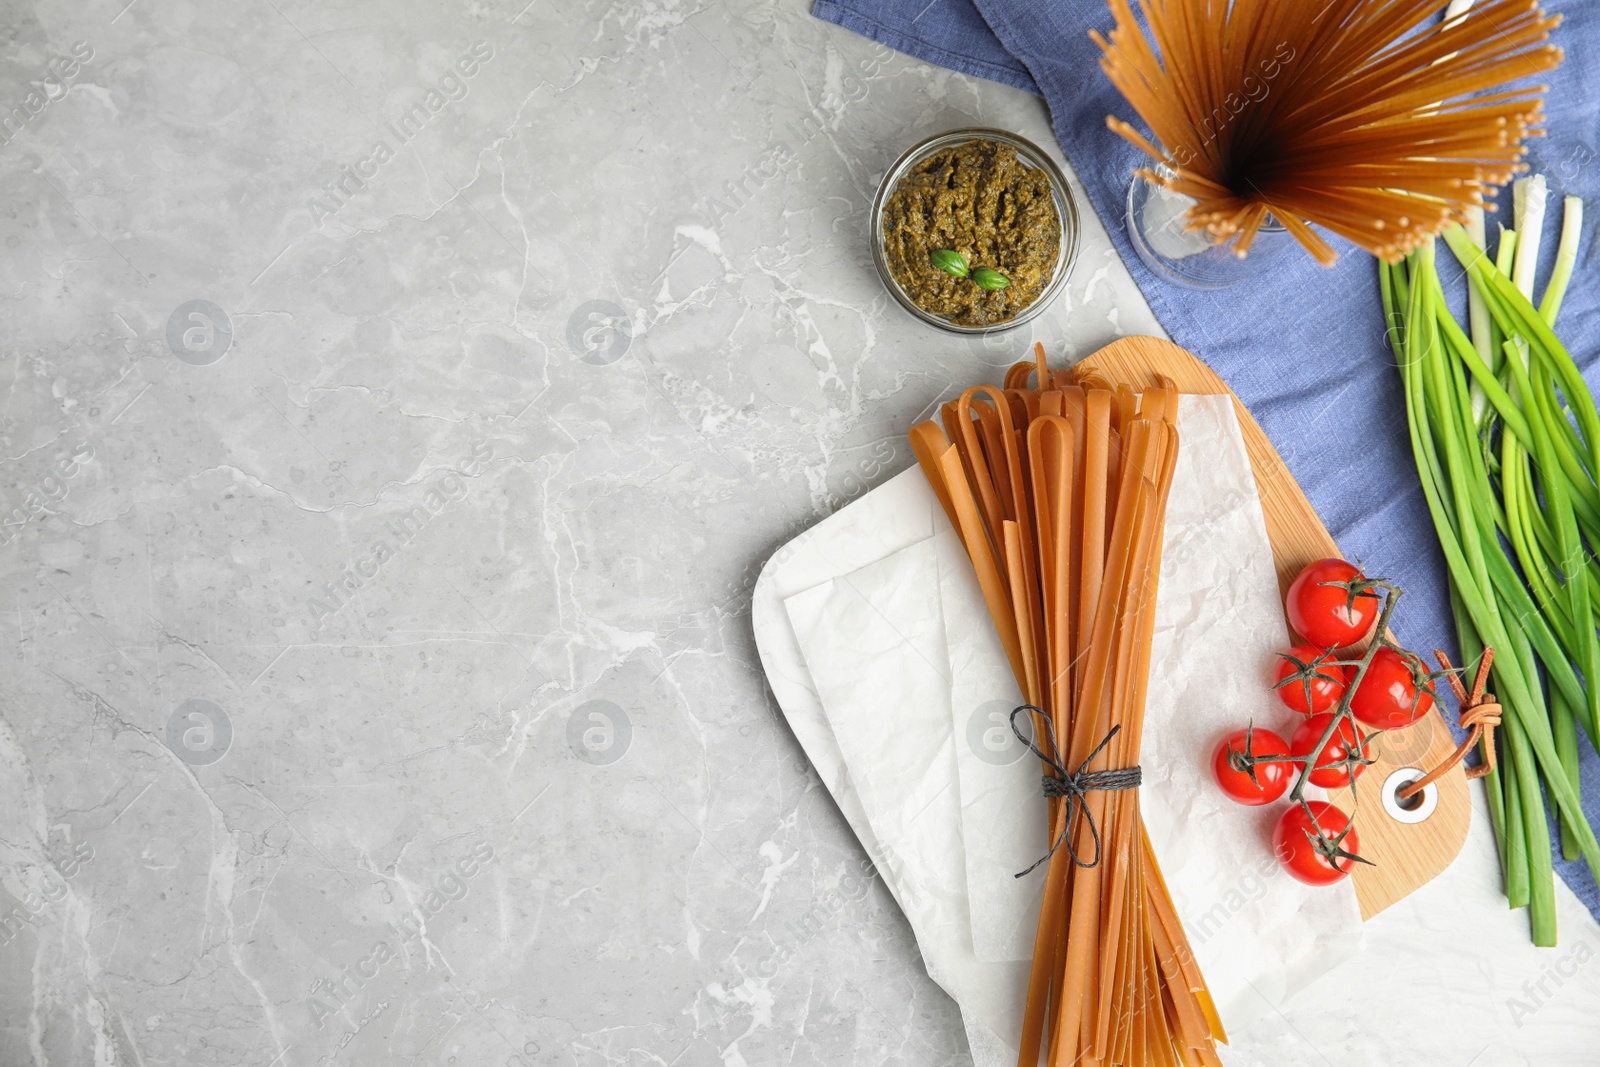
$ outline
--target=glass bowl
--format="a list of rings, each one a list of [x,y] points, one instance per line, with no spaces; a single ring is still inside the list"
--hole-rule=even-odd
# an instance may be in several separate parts
[[[983,335],[1009,330],[1031,321],[1047,308],[1064,288],[1078,251],[1079,221],[1075,200],[1064,175],[1044,151],[1024,138],[998,129],[974,127],[953,130],[922,140],[901,155],[881,180],[872,205],[870,220],[872,234],[874,262],[884,286],[902,307],[924,322],[954,334]],[[1053,193],[1061,229],[1058,253],[1050,281],[1034,301],[1011,318],[1001,322],[982,325],[962,325],[919,307],[891,274],[887,260],[883,221],[886,202],[907,171],[939,150],[975,140],[988,140],[1013,146],[1021,162],[1045,173]]]
[[[1187,230],[1185,213],[1196,202],[1187,196],[1169,191],[1134,173],[1128,191],[1125,222],[1128,239],[1139,259],[1158,277],[1174,285],[1195,290],[1216,290],[1240,284],[1279,266],[1293,240],[1284,227],[1271,218],[1259,229],[1247,256],[1241,257],[1202,231]],[[1164,164],[1158,163],[1153,168],[1160,177],[1169,178],[1175,173]]]

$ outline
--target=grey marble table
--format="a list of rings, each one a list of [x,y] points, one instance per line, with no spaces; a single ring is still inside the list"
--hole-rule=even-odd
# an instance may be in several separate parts
[[[0,680],[0,1065],[434,1065],[961,1064],[968,1059],[955,1006],[928,980],[907,927],[771,702],[751,640],[748,600],[760,563],[784,541],[911,463],[904,430],[966,384],[993,378],[1038,338],[1065,361],[1124,333],[1160,332],[1090,212],[1070,292],[1031,327],[982,343],[932,333],[886,299],[867,254],[867,208],[878,176],[913,139],[956,125],[997,125],[1052,144],[1042,103],[1021,93],[932,68],[810,19],[805,3],[317,2],[301,0],[45,0],[5,3],[0,80],[3,270],[0,280],[0,624],[9,653]]]
[[[956,125],[992,124],[1053,145],[1040,101],[928,66],[811,19],[804,0],[558,4],[554,1],[0,0],[0,235],[0,737],[0,1067],[572,1067],[957,1066],[970,1063],[956,1007],[927,977],[909,929],[773,704],[752,643],[749,597],[762,562],[788,539],[913,463],[904,431],[968,383],[993,379],[1037,338],[1064,362],[1123,334],[1160,332],[1090,211],[1069,293],[1031,326],[983,343],[932,333],[887,299],[867,253],[867,206],[881,172],[913,140]],[[1593,1061],[1600,934],[1562,886],[1563,948],[1539,954],[1504,910],[1481,805],[1472,841],[1452,871],[1369,926],[1367,953],[1234,1035],[1230,1067],[1414,1063],[1574,1065]]]

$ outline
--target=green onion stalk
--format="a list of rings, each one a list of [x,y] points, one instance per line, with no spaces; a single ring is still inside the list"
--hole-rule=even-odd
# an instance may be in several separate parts
[[[1404,385],[1410,436],[1421,484],[1451,576],[1451,602],[1462,653],[1469,664],[1493,645],[1492,684],[1504,711],[1497,770],[1484,779],[1510,906],[1527,908],[1536,945],[1556,944],[1553,862],[1544,798],[1555,806],[1563,855],[1600,872],[1600,845],[1582,810],[1578,776],[1579,729],[1600,751],[1600,641],[1595,614],[1600,604],[1600,567],[1591,546],[1600,545],[1600,415],[1574,361],[1552,330],[1572,274],[1582,222],[1582,200],[1568,196],[1556,268],[1538,307],[1531,302],[1544,188],[1518,189],[1520,232],[1503,231],[1495,260],[1485,251],[1481,228],[1451,227],[1443,236],[1471,285],[1471,337],[1447,308],[1431,241],[1399,264],[1380,264],[1380,288],[1390,335]]]

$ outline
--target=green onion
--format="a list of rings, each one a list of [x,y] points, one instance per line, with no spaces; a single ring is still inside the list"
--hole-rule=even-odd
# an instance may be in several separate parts
[[[1493,366],[1497,361],[1495,340],[1488,308],[1481,293],[1475,287],[1469,287],[1468,298],[1469,326],[1472,342],[1479,358],[1486,365]],[[1484,209],[1480,206],[1470,209],[1466,229],[1473,244],[1482,251],[1487,247]],[[1472,408],[1475,420],[1482,426],[1487,407],[1487,397],[1481,384],[1475,380],[1471,386]]]
[[[1514,184],[1514,220],[1519,239],[1511,278],[1518,289],[1531,299],[1534,288],[1535,277],[1542,240],[1542,234],[1547,198],[1546,182],[1542,175],[1534,175],[1528,178],[1518,179]]]
[[[1564,200],[1563,228],[1552,278],[1539,308],[1540,313],[1547,323],[1553,324],[1569,283],[1576,259],[1582,224],[1583,200],[1576,196],[1566,196]]]
[[[1583,814],[1577,772],[1579,724],[1600,750],[1600,682],[1600,635],[1596,629],[1600,571],[1587,547],[1600,544],[1600,416],[1573,360],[1551,329],[1575,264],[1582,217],[1581,201],[1568,197],[1555,273],[1537,310],[1532,301],[1544,198],[1543,181],[1518,183],[1518,230],[1503,231],[1493,263],[1479,234],[1453,227],[1443,236],[1471,280],[1471,337],[1449,313],[1431,243],[1412,253],[1405,265],[1381,265],[1380,290],[1404,387],[1410,435],[1422,487],[1449,568],[1452,605],[1461,648],[1469,663],[1489,644],[1496,648],[1492,684],[1504,711],[1498,769],[1485,780],[1511,907],[1528,907],[1534,943],[1553,946],[1556,940],[1553,870],[1545,797],[1555,806],[1564,856],[1582,858],[1600,873],[1600,842]]]

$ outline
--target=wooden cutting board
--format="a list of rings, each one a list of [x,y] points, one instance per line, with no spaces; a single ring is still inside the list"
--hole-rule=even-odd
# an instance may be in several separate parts
[[[1404,823],[1389,816],[1379,798],[1379,789],[1394,771],[1408,766],[1429,770],[1451,755],[1456,745],[1436,703],[1434,710],[1405,730],[1383,734],[1372,752],[1379,757],[1356,784],[1360,799],[1357,823],[1362,855],[1374,865],[1356,865],[1351,877],[1364,920],[1372,917],[1439,875],[1459,854],[1470,826],[1471,806],[1464,770],[1460,765],[1437,782],[1437,808],[1422,822]],[[1234,404],[1256,479],[1282,592],[1308,562],[1342,554],[1273,446],[1236,395]],[[1130,337],[1115,342],[1083,360],[1081,366],[1101,369],[1108,378],[1142,388],[1155,386],[1157,374],[1171,378],[1184,393],[1233,395],[1226,383],[1197,357],[1175,344],[1154,337]],[[1329,799],[1348,813],[1357,807],[1348,791],[1336,791]],[[1286,648],[1293,641],[1285,622]]]

